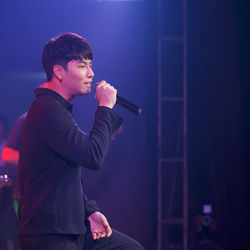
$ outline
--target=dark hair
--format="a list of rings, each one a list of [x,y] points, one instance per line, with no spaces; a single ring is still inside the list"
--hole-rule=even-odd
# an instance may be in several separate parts
[[[47,76],[48,81],[52,80],[54,74],[53,69],[53,65],[58,65],[62,66],[67,71],[67,63],[72,60],[79,60],[83,58],[93,60],[93,54],[92,49],[90,45],[86,39],[74,33],[63,33],[58,36],[51,39],[47,42],[43,49],[41,58],[43,67]]]

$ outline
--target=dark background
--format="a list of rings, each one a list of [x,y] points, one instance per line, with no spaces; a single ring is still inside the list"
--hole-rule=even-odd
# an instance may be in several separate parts
[[[107,80],[118,88],[119,94],[142,106],[143,114],[139,117],[116,106],[116,110],[124,117],[122,132],[116,135],[102,170],[98,172],[86,171],[85,176],[87,193],[90,198],[96,200],[113,227],[126,233],[137,239],[149,250],[156,248],[156,217],[157,119],[157,0],[120,2],[84,1],[76,0],[10,1],[2,0],[0,10],[0,28],[1,32],[0,45],[0,113],[6,117],[10,129],[19,115],[27,110],[33,98],[32,90],[45,79],[40,62],[40,56],[43,45],[51,37],[67,31],[76,32],[87,38],[94,48],[94,81]],[[189,225],[192,229],[194,216],[201,211],[202,204],[209,203],[213,205],[223,250],[248,249],[248,241],[249,204],[248,200],[250,159],[249,154],[250,125],[249,48],[249,5],[248,1],[224,0],[188,0],[187,10],[188,48],[188,149],[189,189]],[[96,105],[92,94],[87,97],[79,97],[74,100],[74,115],[80,126],[86,131],[90,130]]]
[[[212,203],[215,209],[217,224],[222,243],[225,249],[248,249],[247,237],[249,233],[248,226],[249,217],[248,213],[249,209],[248,195],[249,185],[249,13],[249,3],[242,1],[189,1],[188,14],[188,54],[189,114],[189,196],[190,212],[190,218],[202,203]]]

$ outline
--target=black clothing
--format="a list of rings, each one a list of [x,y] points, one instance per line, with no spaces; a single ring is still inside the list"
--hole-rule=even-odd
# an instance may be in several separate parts
[[[89,135],[85,133],[78,127],[73,118],[72,113],[72,105],[57,93],[49,89],[39,89],[35,89],[36,98],[32,104],[25,120],[20,145],[19,172],[19,180],[21,196],[21,200],[19,208],[19,225],[18,234],[23,235],[52,234],[84,234],[86,231],[85,219],[92,213],[98,210],[95,202],[86,200],[81,182],[81,166],[94,170],[100,168],[111,141],[112,134],[118,129],[121,124],[122,120],[113,110],[105,107],[98,107],[95,115],[95,119],[93,127]]]
[[[23,127],[25,119],[27,115],[27,111],[26,113],[22,114],[16,121],[13,127],[6,143],[5,146],[11,148],[11,149],[19,151],[20,141],[21,134]]]
[[[28,114],[26,113],[23,114],[23,115],[18,118],[13,127],[5,145],[5,147],[11,148],[11,149],[19,151],[20,139],[21,133],[26,115]],[[2,174],[6,174],[11,178],[17,178],[18,173],[17,166],[7,163],[5,163],[3,167],[0,168],[0,173]]]
[[[17,250],[21,248],[19,244],[16,232],[18,227],[18,221],[16,213],[17,206],[14,205],[15,201],[18,205],[18,200],[20,197],[17,182],[16,184],[18,170],[17,166],[9,163],[5,163],[0,169],[0,174],[7,174],[11,181],[11,187],[7,187],[7,186],[0,190],[0,250],[8,250],[8,244],[13,244],[13,249]],[[5,146],[6,147],[19,151],[20,138],[23,125],[27,112],[20,117],[18,119],[15,123],[12,129]]]
[[[24,123],[25,119],[27,115],[27,111],[26,113],[22,114],[16,121],[13,127],[6,143],[5,146],[12,149],[16,151],[19,151],[20,143],[20,139]],[[12,182],[13,192],[13,196],[18,199],[20,199],[20,194],[17,182],[18,171],[18,167],[15,165],[8,163],[4,165],[5,174],[6,174],[11,178]]]
[[[89,229],[86,234],[76,235],[19,235],[19,239],[22,244],[22,250],[51,250],[49,249],[57,250],[108,250],[112,249],[127,250],[144,250],[144,248],[137,242],[131,238],[113,229],[112,234],[108,239],[107,237],[97,240],[93,240],[92,236]]]

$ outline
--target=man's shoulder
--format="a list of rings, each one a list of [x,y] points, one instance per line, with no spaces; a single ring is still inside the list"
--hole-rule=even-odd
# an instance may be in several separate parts
[[[63,109],[63,106],[53,97],[49,95],[43,95],[36,97],[36,98],[33,102],[30,109],[37,109],[41,111],[39,112],[47,110],[53,111],[54,110]]]
[[[25,122],[28,126],[29,127],[42,127],[53,126],[56,124],[68,123],[66,121],[72,120],[72,116],[65,106],[62,103],[52,96],[48,95],[41,95],[36,98],[33,102],[30,108]]]

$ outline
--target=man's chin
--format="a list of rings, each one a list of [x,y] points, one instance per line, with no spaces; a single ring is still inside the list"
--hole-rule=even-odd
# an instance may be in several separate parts
[[[80,95],[87,95],[91,93],[91,88],[88,90],[86,90],[82,91]]]

